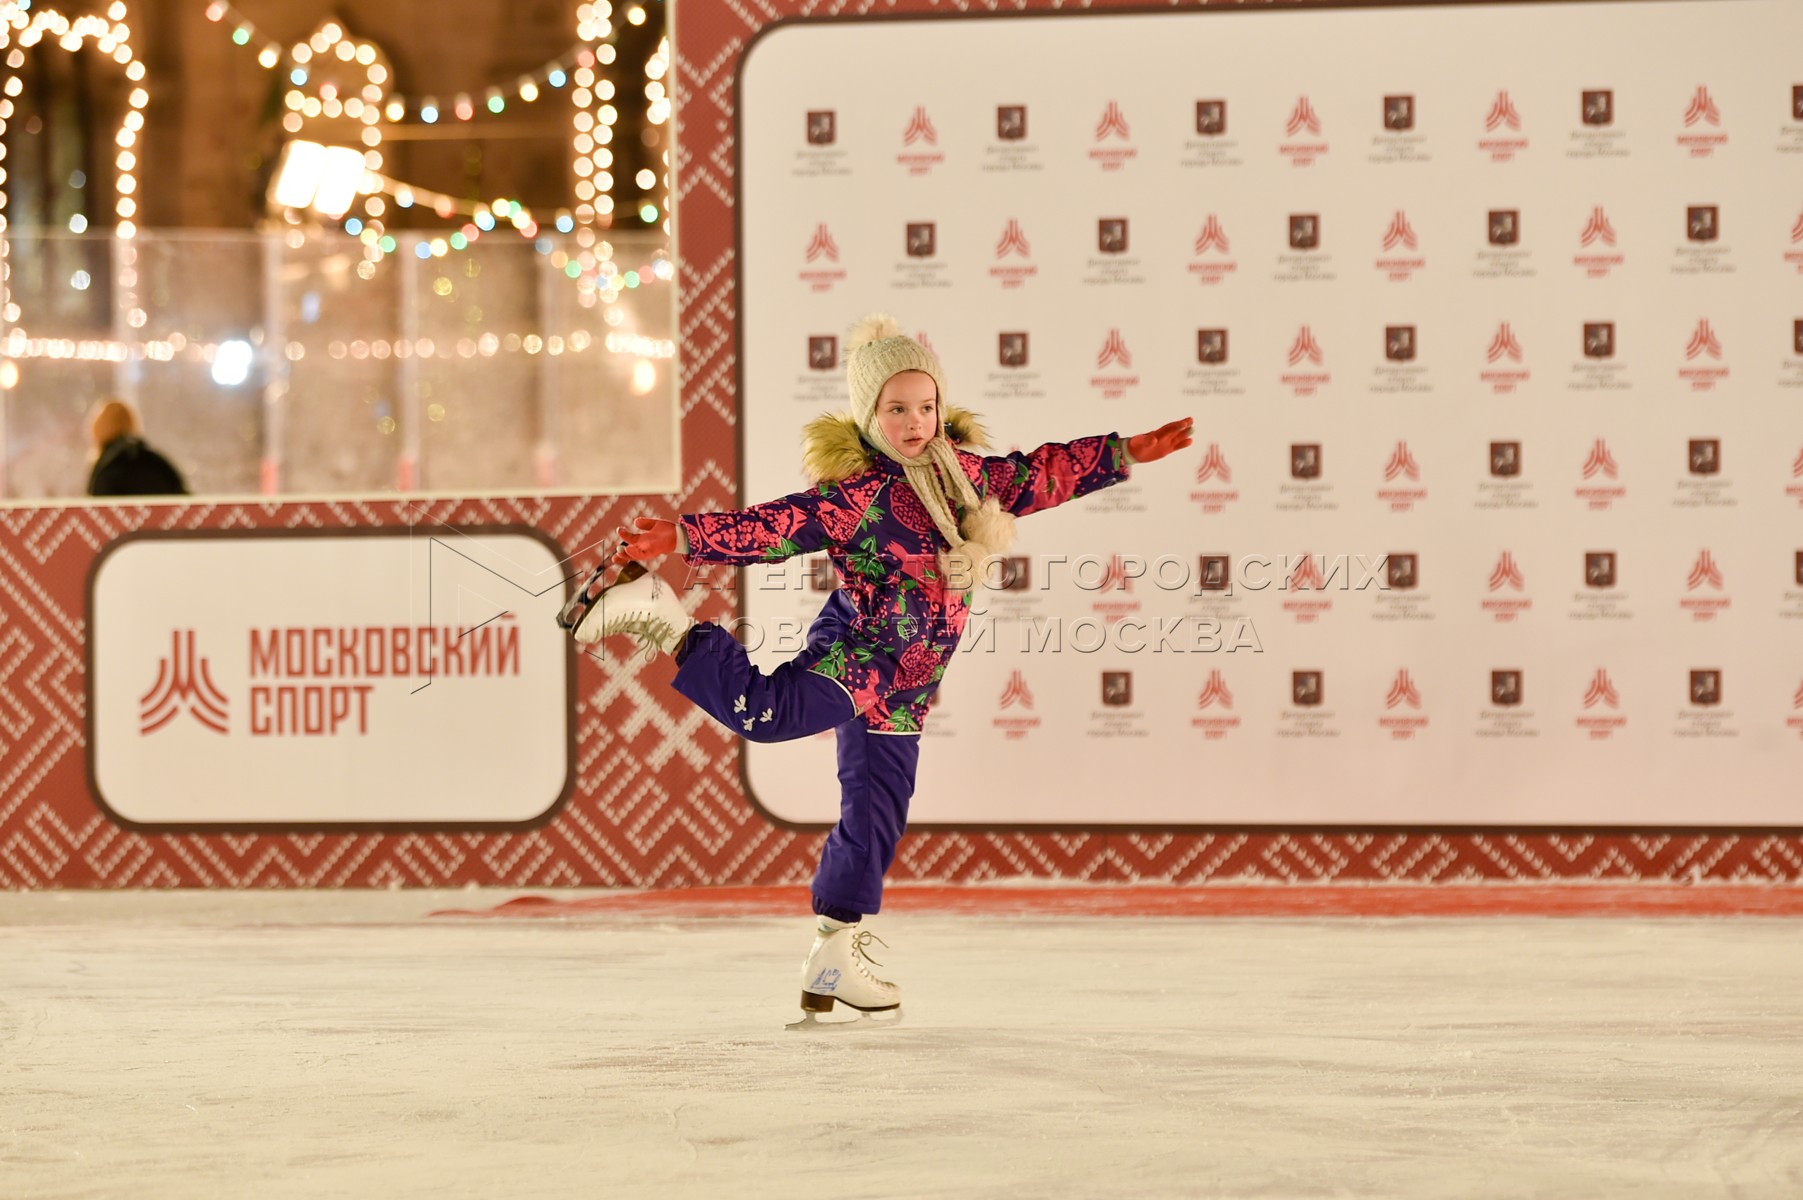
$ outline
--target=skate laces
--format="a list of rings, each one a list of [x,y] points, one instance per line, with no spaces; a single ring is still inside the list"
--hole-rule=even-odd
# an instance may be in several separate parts
[[[887,943],[871,931],[865,930],[859,932],[852,940],[852,949],[854,958],[860,961],[860,970],[862,962],[867,962],[879,967],[884,966],[881,962],[871,957],[867,949],[868,944],[873,941],[887,949]]]
[[[675,626],[668,620],[647,614],[629,613],[606,622],[603,628],[603,636],[626,634],[637,638],[648,648],[657,648],[671,644],[677,636]]]
[[[629,605],[624,611],[604,621],[603,636],[627,635],[635,637],[646,650],[655,650],[673,644],[678,635],[675,624],[667,618],[658,615],[653,609]],[[651,603],[655,603],[659,595],[658,587],[653,583]],[[604,592],[598,601],[605,605],[606,597]]]

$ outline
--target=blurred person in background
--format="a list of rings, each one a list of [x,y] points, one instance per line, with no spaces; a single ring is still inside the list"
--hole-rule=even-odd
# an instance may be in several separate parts
[[[86,491],[92,496],[187,495],[188,490],[182,475],[166,457],[145,442],[140,418],[135,408],[115,397],[106,397],[96,405],[88,420],[93,465]]]

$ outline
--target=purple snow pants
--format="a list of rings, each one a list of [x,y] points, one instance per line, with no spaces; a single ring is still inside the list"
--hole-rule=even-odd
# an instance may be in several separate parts
[[[816,910],[866,914],[880,911],[883,880],[905,828],[919,754],[919,736],[878,733],[867,728],[847,692],[837,683],[806,668],[816,657],[808,652],[765,675],[751,664],[743,647],[729,632],[711,623],[699,623],[689,633],[672,687],[736,735],[761,743],[804,738],[832,728],[836,733],[842,816],[829,835],[812,886]],[[812,647],[818,627],[809,636]]]

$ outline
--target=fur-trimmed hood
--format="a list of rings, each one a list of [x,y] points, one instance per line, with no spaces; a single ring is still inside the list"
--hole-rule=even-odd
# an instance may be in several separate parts
[[[824,413],[807,424],[803,432],[803,470],[813,483],[839,482],[869,469],[874,464],[873,449],[864,441],[853,417],[848,412]],[[944,426],[948,440],[960,449],[978,451],[988,448],[988,436],[976,415],[953,405],[944,409]]]

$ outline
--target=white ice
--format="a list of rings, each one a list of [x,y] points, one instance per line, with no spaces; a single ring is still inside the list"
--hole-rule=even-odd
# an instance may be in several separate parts
[[[789,1034],[809,919],[596,917],[563,921],[427,919],[433,909],[493,905],[504,896],[464,894],[0,895],[0,1198],[775,1196],[1685,1197],[1803,1195],[1803,953],[1796,921],[1775,919],[1142,920],[895,915],[871,921],[892,946],[884,961],[907,994],[902,1028]]]

